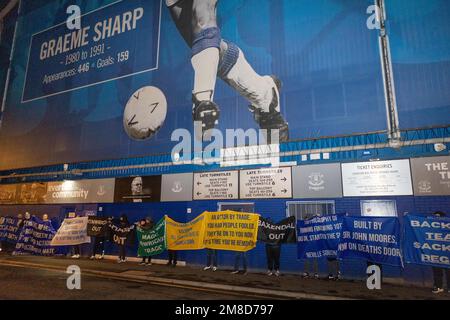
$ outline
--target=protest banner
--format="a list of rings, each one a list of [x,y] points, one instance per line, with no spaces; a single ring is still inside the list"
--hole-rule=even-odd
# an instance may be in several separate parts
[[[328,257],[336,257],[339,243],[341,238],[343,217],[342,215],[329,215],[325,216],[314,217],[307,220],[302,220],[297,222],[298,252],[298,259],[304,259]]]
[[[89,216],[87,227],[87,235],[93,237],[106,237],[108,232],[108,218],[106,217]]]
[[[140,257],[145,257],[157,255],[162,253],[166,250],[166,246],[165,217],[157,223],[155,227],[150,230],[144,230],[138,226],[136,232],[137,230],[137,237],[139,242],[138,255]]]
[[[205,212],[193,220],[187,223],[179,223],[166,216],[165,219],[166,223],[167,245],[168,250],[196,250],[205,248],[203,242],[205,234]]]
[[[408,215],[404,217],[404,237],[403,246],[404,258],[406,263],[425,265],[437,267],[450,268],[450,218],[442,218],[413,215]]]
[[[0,217],[0,241],[6,241],[4,242],[15,244],[18,240],[21,231],[22,225],[22,219],[20,219],[12,217]]]
[[[338,259],[360,259],[376,263],[397,266],[403,266],[402,257],[400,247],[400,224],[398,218],[370,217],[344,217],[343,221],[342,234],[341,240],[338,247]]]
[[[88,217],[79,217],[75,218],[68,218],[64,220],[61,226],[58,230],[56,234],[53,238],[50,245],[55,246],[78,245],[86,243],[90,243],[90,238],[87,234],[87,229]]]
[[[50,246],[51,241],[53,238],[56,232],[52,225],[50,221],[44,221],[34,216],[30,219],[25,221],[14,251],[12,255],[20,255],[27,254],[47,256],[55,254],[55,248]]]
[[[258,227],[259,215],[252,213],[246,213],[230,211],[225,211],[221,212],[205,212],[206,222],[206,227],[204,241],[204,248],[245,252],[253,249],[256,245],[258,233]]]
[[[292,216],[281,221],[277,223],[274,223],[264,218],[260,217],[259,221],[258,236],[258,240],[266,243],[275,244],[282,244],[297,243],[296,236],[295,216]]]
[[[130,245],[134,244],[135,236],[135,226],[133,225],[127,226],[125,227],[111,223],[110,225],[109,223],[110,236],[110,240],[116,244],[119,245]]]

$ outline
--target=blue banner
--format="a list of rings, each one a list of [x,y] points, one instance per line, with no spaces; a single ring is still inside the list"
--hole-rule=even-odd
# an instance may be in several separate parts
[[[21,230],[22,223],[21,225],[22,220],[17,218],[11,217],[0,217],[0,241],[5,241],[9,243],[16,243],[18,240]]]
[[[342,230],[342,226],[343,216],[337,215],[330,215],[328,216],[315,217],[311,219],[299,221],[297,223],[298,259],[304,259],[328,257],[336,257]]]
[[[450,218],[438,218],[413,215],[409,215],[404,217],[404,234],[403,247],[405,262],[407,263],[425,265],[439,267],[450,268]]]
[[[341,241],[339,245],[338,254],[338,259],[357,259],[366,260],[375,263],[397,266],[403,266],[402,260],[400,234],[400,224],[398,218],[370,217],[344,217],[343,224]]]
[[[50,246],[51,241],[53,238],[56,232],[52,225],[50,221],[44,221],[34,216],[29,220],[24,221],[24,225],[21,232],[14,252],[12,253],[15,255],[21,255],[26,254],[47,256],[55,254],[55,248]]]

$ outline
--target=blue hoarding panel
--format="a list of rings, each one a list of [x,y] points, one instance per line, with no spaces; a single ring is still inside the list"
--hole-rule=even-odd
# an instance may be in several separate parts
[[[0,133],[0,169],[45,165],[59,163],[143,156],[158,153],[169,153],[179,141],[171,141],[172,132],[181,127],[193,132],[191,95],[193,90],[194,72],[191,63],[192,52],[181,36],[164,1],[156,0],[89,1],[39,0],[23,0],[18,30],[12,77],[3,124]],[[261,76],[274,74],[284,83],[280,95],[281,114],[289,121],[291,140],[386,130],[386,121],[383,88],[378,43],[378,31],[367,28],[367,8],[374,3],[370,0],[286,0],[282,1],[258,0],[228,0],[219,2],[217,13],[222,37],[237,44],[254,70]],[[166,96],[168,111],[164,124],[156,135],[144,141],[135,141],[129,138],[123,126],[124,107],[135,92],[146,86],[157,87]],[[224,82],[218,79],[214,100],[222,108],[219,130],[259,128],[248,109],[249,101]],[[66,27],[68,5],[79,4],[82,13],[80,34]]]
[[[392,0],[386,2],[386,7],[388,19],[388,33],[390,37],[391,50],[396,88],[400,125],[401,129],[448,125],[450,120],[450,2],[446,0]]]

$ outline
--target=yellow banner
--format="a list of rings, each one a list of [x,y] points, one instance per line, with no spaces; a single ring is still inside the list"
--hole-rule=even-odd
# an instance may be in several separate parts
[[[204,241],[204,247],[212,249],[236,251],[245,252],[255,248],[257,240],[259,215],[252,213],[246,213],[230,211],[225,211],[221,212],[204,212],[206,223],[205,222],[206,227]]]
[[[203,243],[204,239],[205,231],[205,214],[201,214],[200,216],[191,221],[187,223],[179,223],[166,216],[166,224],[167,246],[168,250],[196,250],[205,248]]]

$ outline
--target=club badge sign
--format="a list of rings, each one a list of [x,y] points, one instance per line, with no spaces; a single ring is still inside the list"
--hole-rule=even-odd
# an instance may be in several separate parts
[[[138,176],[134,177],[120,178],[116,179],[114,197],[114,202],[120,203],[127,202],[141,203],[142,202],[159,202],[161,197],[161,176],[160,175],[156,176]]]
[[[283,168],[266,168],[251,170],[244,170],[240,171],[240,199],[257,199],[280,198],[292,198],[292,186],[291,167],[285,167]]]
[[[308,165],[293,167],[292,171],[293,179],[293,190],[294,198],[337,198],[342,197],[341,172],[340,164],[336,163],[330,164]]]
[[[162,178],[161,197],[161,201],[165,202],[186,201],[192,201],[193,179],[193,173],[182,173],[180,174],[175,174],[163,175]]]
[[[214,172],[196,173],[194,176],[194,185],[193,196],[194,200],[215,200],[238,199],[238,184],[239,176],[238,171],[226,171],[222,172]]]

